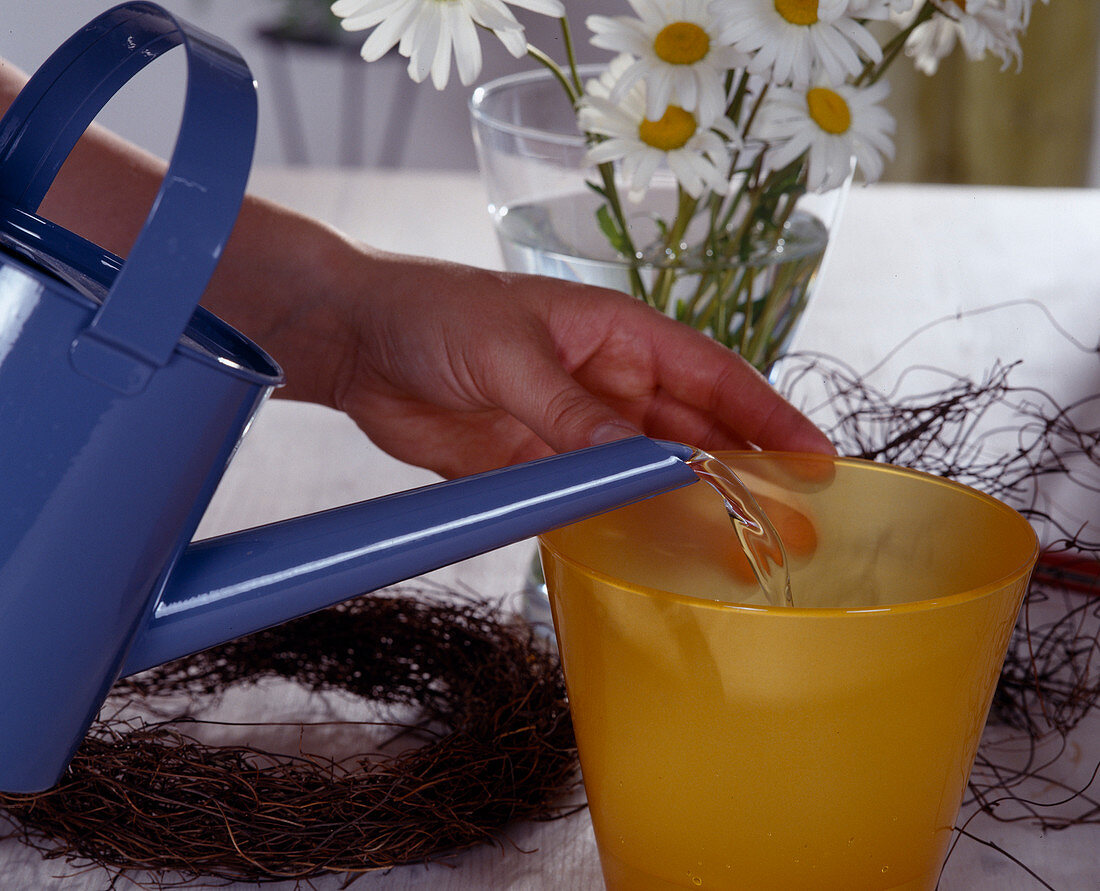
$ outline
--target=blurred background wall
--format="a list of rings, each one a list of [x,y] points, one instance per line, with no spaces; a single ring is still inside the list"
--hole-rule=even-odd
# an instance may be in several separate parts
[[[892,180],[1019,185],[1100,185],[1100,97],[1097,58],[1100,41],[1100,4],[1092,0],[1051,0],[1049,7],[1037,3],[1024,45],[1023,70],[1001,72],[998,59],[972,64],[957,50],[932,79],[914,71],[904,58],[891,69],[892,108],[899,121],[897,159],[886,170]],[[405,73],[405,60],[395,56],[368,65],[357,58],[355,47],[364,35],[318,39],[314,13],[326,14],[327,0],[160,0],[166,7],[237,46],[253,69],[260,86],[261,116],[256,163],[377,164],[415,168],[472,169],[476,166],[465,104],[473,88],[461,87],[454,72],[447,90],[439,94],[430,84],[413,85]],[[115,0],[0,0],[0,56],[30,71],[71,32]],[[179,110],[184,63],[173,53],[146,71],[131,88],[105,111],[101,121],[161,155],[170,151]],[[583,58],[598,60],[606,55],[588,47],[584,16],[595,10],[616,15],[628,11],[624,0],[567,0],[578,48]],[[481,81],[530,66],[526,60],[515,60],[493,40],[482,38],[485,61]],[[561,41],[556,21],[520,13],[533,42],[557,55]]]
[[[256,164],[301,163],[324,165],[347,163],[394,163],[393,148],[398,143],[397,163],[405,167],[473,169],[476,165],[466,104],[474,87],[462,87],[453,71],[448,89],[440,94],[429,83],[414,85],[405,72],[406,60],[396,55],[367,65],[357,54],[366,32],[326,45],[315,42],[309,14],[318,10],[328,17],[328,0],[158,0],[164,7],[235,45],[249,64],[259,84],[260,122]],[[175,51],[145,70],[105,111],[99,120],[161,155],[170,151],[179,113],[185,67]],[[0,56],[29,72],[78,27],[98,13],[115,5],[119,0],[0,0]],[[497,41],[482,38],[484,62],[481,81],[530,66],[528,62],[514,59]],[[539,44],[553,51],[560,42],[558,23],[545,17],[527,15],[522,17]],[[265,37],[296,17],[305,41],[277,42]],[[347,146],[346,130],[354,131],[354,146]]]
[[[898,156],[888,170],[890,177],[899,181],[1057,186],[1100,185],[1100,155],[1096,141],[1100,120],[1097,59],[1100,42],[1100,3],[1075,0],[1051,0],[1049,7],[1036,2],[1029,29],[1022,39],[1023,67],[1003,70],[1000,60],[993,57],[974,63],[958,50],[944,60],[934,77],[929,77],[908,64],[894,64],[888,76],[892,86],[890,105],[898,122]]]

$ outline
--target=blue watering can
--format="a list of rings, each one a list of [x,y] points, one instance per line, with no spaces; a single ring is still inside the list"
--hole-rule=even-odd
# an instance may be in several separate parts
[[[696,480],[684,461],[691,449],[640,437],[439,484],[192,544],[191,537],[250,419],[283,374],[262,349],[197,305],[235,221],[249,170],[255,134],[256,104],[253,78],[235,50],[151,3],[131,1],[97,16],[40,67],[0,123],[0,448],[4,469],[0,522],[0,791],[33,793],[56,783],[116,679],[465,558]],[[36,215],[40,203],[72,147],[107,100],[144,65],[177,45],[185,50],[188,72],[180,134],[147,223],[125,261]]]

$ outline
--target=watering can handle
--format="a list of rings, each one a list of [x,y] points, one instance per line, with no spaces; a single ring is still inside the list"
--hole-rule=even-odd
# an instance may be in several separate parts
[[[180,131],[165,176],[142,231],[91,324],[74,341],[71,358],[79,371],[128,394],[140,391],[157,368],[167,364],[213,272],[239,212],[252,159],[257,119],[255,86],[247,66],[233,48],[149,2],[129,2],[97,16],[58,49],[31,78],[0,123],[0,197],[20,209],[34,214],[72,148],[103,106],[130,78],[169,49],[182,44],[187,57],[187,81]]]

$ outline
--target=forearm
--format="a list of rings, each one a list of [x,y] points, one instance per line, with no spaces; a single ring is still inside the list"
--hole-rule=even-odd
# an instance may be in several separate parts
[[[336,385],[348,373],[344,368],[355,352],[356,327],[350,314],[355,305],[353,269],[363,291],[372,260],[370,253],[322,223],[249,194],[245,200],[226,249],[202,300],[204,306],[267,349],[287,372],[287,385],[280,393],[284,396],[337,407]]]
[[[332,339],[348,336],[332,293],[343,284],[325,279],[326,270],[350,266],[349,254],[361,262],[360,251],[339,234],[317,222],[250,195],[244,201],[236,227],[202,301],[203,305],[268,349],[290,371],[286,395],[333,405],[331,369],[325,366],[324,357],[334,357],[339,346]],[[39,211],[44,217],[125,258],[141,230],[163,178],[166,163],[95,124],[82,137],[57,176]],[[23,86],[26,75],[0,59],[0,111],[5,110]]]

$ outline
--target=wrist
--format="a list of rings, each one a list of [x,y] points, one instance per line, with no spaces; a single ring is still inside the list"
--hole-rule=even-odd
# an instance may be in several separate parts
[[[336,231],[312,219],[250,195],[245,200],[232,235],[202,301],[204,306],[267,350],[286,372],[287,384],[278,395],[334,406],[341,365],[354,357],[353,322],[347,317],[348,303],[342,296],[346,284],[341,270],[351,267],[357,247]]]

